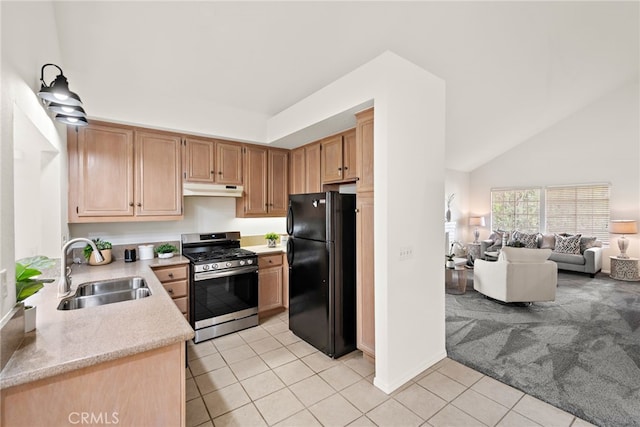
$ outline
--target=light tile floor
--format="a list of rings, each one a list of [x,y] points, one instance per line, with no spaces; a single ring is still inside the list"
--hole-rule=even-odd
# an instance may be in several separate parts
[[[482,374],[450,359],[444,359],[388,395],[373,386],[374,366],[363,358],[362,353],[357,351],[336,360],[331,359],[288,331],[288,316],[286,312],[261,321],[260,326],[198,344],[188,343],[189,366],[186,371],[187,426],[329,426],[462,426],[518,426],[590,426],[587,422]]]

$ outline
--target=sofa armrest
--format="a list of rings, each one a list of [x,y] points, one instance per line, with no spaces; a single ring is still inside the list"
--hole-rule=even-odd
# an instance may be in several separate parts
[[[485,257],[485,253],[488,249],[496,243],[492,240],[490,239],[486,240],[482,240],[480,243],[480,258],[484,259]]]
[[[585,258],[585,272],[590,274],[594,274],[598,272],[602,269],[602,255],[603,249],[600,247],[595,247],[586,249],[583,255]]]

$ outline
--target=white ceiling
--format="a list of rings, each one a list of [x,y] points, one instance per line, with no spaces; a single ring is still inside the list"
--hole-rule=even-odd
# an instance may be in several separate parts
[[[639,78],[639,2],[275,2],[54,2],[65,73],[73,89],[82,95],[83,85],[98,94],[122,93],[145,109],[145,101],[156,103],[159,95],[167,100],[167,109],[178,96],[183,103],[206,98],[213,104],[271,117],[389,49],[447,81],[446,167],[467,172],[480,165],[626,83]],[[100,96],[92,96],[94,107],[100,103]]]

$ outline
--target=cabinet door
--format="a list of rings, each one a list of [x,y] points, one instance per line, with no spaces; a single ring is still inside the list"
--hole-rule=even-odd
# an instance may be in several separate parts
[[[91,125],[78,129],[77,153],[71,153],[76,148],[74,143],[70,145],[70,160],[76,164],[70,165],[70,171],[77,170],[77,176],[70,175],[70,191],[72,186],[77,186],[77,207],[70,206],[70,210],[74,209],[79,217],[125,217],[134,215],[134,146],[133,131],[129,129],[98,125]]]
[[[357,124],[356,129],[357,159],[357,168],[358,178],[356,188],[356,192],[369,192],[374,191],[374,142],[373,138],[374,124],[374,112],[372,108],[356,115]]]
[[[242,147],[238,144],[223,142],[216,142],[216,157],[215,162],[216,166],[215,170],[216,182],[220,184],[237,185],[242,185],[243,181],[242,168]]]
[[[374,204],[373,193],[358,194],[356,201],[357,210],[356,219],[356,271],[357,277],[356,281],[357,341],[357,348],[373,358],[375,354],[375,325],[374,270]]]
[[[326,139],[321,142],[321,179],[322,183],[339,182],[343,180],[343,169],[342,171],[343,160],[342,135],[338,135]]]
[[[214,141],[200,140],[191,138],[187,138],[185,142],[186,147],[185,152],[186,159],[185,164],[185,181],[190,182],[195,182],[214,183]]]
[[[261,269],[259,272],[259,286],[258,309],[259,312],[282,307],[282,267]]]
[[[179,137],[168,134],[160,133],[136,131],[135,135],[136,151],[136,216],[177,216],[182,215],[182,190],[180,145],[181,141]]]
[[[273,216],[281,215],[286,216],[288,205],[288,151],[269,150],[269,161],[268,174],[269,172],[268,187],[269,213]]]
[[[244,147],[244,186],[245,194],[242,199],[244,215],[266,216],[268,211],[267,186],[267,149],[253,146]]]
[[[301,194],[306,192],[306,181],[305,158],[305,147],[301,147],[291,151],[290,185],[290,194]]]
[[[357,177],[357,164],[356,155],[357,151],[356,138],[356,130],[354,129],[343,134],[343,180],[348,181],[354,181]]]
[[[304,193],[313,193],[322,191],[321,170],[321,150],[320,143],[316,143],[305,147],[305,170],[306,188]]]

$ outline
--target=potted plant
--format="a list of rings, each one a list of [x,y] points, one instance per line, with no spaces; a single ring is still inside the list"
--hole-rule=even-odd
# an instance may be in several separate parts
[[[268,243],[268,247],[272,248],[276,246],[279,235],[273,232],[272,232],[265,234],[265,239],[266,239]]]
[[[88,260],[88,265],[101,265],[110,263],[112,260],[112,255],[111,251],[112,247],[112,243],[97,238],[91,240],[95,243],[96,247],[101,253],[104,259],[102,262],[96,262],[95,257],[93,253],[93,248],[88,244],[84,247],[83,252],[84,257]]]
[[[174,253],[178,252],[178,248],[177,247],[173,245],[168,243],[164,243],[155,248],[155,252],[158,254],[158,258],[169,258],[173,257]]]
[[[33,295],[43,288],[44,283],[53,282],[55,279],[34,279],[33,277],[38,276],[43,273],[39,269],[46,269],[52,267],[55,262],[44,256],[36,256],[17,260],[15,266],[16,302],[20,303],[29,297]],[[35,329],[36,317],[36,307],[25,305],[25,332],[29,332]]]

